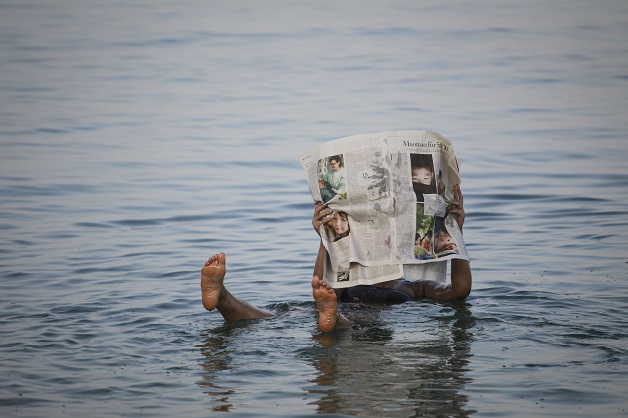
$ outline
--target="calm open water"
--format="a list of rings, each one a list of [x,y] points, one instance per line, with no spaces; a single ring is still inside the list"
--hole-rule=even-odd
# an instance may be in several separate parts
[[[628,417],[628,163],[628,3],[622,0],[504,1],[162,1],[0,0],[0,415],[10,417],[227,416],[493,417]],[[312,203],[297,156],[323,141],[359,133],[406,129],[434,129],[453,141],[460,161],[467,214],[465,233],[474,272],[474,293],[462,304],[419,302],[383,308],[347,308],[355,327],[325,335],[318,333],[309,282],[318,243],[311,225]],[[205,259],[220,250],[228,255],[227,286],[239,297],[280,314],[275,319],[226,324],[218,314],[202,310],[198,273]]]

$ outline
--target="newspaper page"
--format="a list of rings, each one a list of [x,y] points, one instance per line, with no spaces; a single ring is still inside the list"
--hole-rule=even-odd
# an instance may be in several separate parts
[[[332,211],[331,218],[319,231],[328,255],[326,259],[324,280],[335,289],[364,284],[372,284],[400,278],[430,279],[444,281],[447,260],[454,258],[469,259],[461,231],[453,215],[448,214],[455,184],[460,184],[459,167],[451,141],[434,132],[426,131],[395,131],[351,136],[327,142],[301,156],[301,164],[307,175],[309,189],[315,202],[326,202]]]

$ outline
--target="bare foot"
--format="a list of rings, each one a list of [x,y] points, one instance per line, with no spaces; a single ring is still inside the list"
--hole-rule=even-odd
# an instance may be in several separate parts
[[[222,252],[213,256],[206,261],[201,273],[201,283],[202,299],[203,305],[206,309],[211,311],[217,307],[219,299],[224,288],[223,282],[226,272],[226,255]]]
[[[326,283],[315,275],[312,280],[313,296],[315,300],[319,314],[319,329],[324,332],[332,331],[336,327],[336,323],[338,319],[338,306],[335,291]]]

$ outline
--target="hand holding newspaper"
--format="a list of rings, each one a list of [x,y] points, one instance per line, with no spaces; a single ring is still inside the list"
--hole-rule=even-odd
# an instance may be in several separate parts
[[[451,142],[437,133],[426,131],[396,131],[352,136],[327,142],[301,156],[301,164],[307,175],[308,185],[315,202],[326,202],[333,212],[331,221],[321,226],[320,235],[327,252],[324,280],[335,289],[404,278],[444,280],[446,265],[443,261],[454,258],[469,260],[461,231],[453,215],[448,212],[456,184],[460,184],[459,167]]]

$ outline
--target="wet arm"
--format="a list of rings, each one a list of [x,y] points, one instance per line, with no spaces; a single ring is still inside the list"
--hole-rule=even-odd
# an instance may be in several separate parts
[[[438,300],[458,300],[466,298],[471,293],[472,283],[472,275],[469,260],[453,259],[451,262],[451,284],[446,284],[435,281],[427,281],[423,282],[423,296]],[[452,201],[452,207],[450,212],[456,216],[456,220],[462,232],[463,225],[466,216],[463,205],[464,199],[461,191],[459,185],[454,186],[454,198]]]
[[[312,220],[312,224],[313,228],[320,237],[320,229],[321,225],[328,223],[331,219],[330,217],[327,217],[331,212],[324,203],[320,202],[316,203],[314,212]],[[314,268],[313,276],[316,276],[322,279],[324,274],[324,266],[326,250],[321,240],[319,240],[319,248]]]
[[[324,274],[324,263],[326,250],[324,246],[321,241],[319,245],[318,255],[317,256],[314,268],[313,275],[318,277],[322,279]]]
[[[470,294],[472,286],[472,276],[469,261],[460,259],[454,259],[451,263],[451,283],[448,284],[436,281],[422,281],[422,296],[428,298],[436,300],[460,300],[464,299]]]

